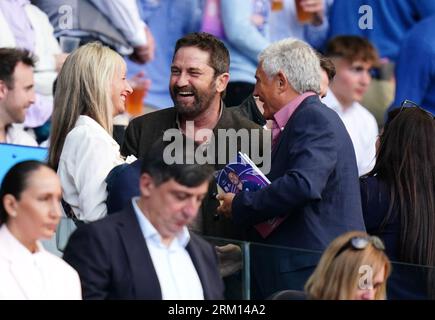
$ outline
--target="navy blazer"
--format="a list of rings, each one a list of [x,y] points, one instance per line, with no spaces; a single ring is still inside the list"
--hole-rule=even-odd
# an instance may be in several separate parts
[[[127,206],[133,197],[140,195],[139,181],[140,181],[142,160],[139,159],[130,164],[122,164],[115,167],[110,171],[106,179],[108,196],[106,200],[107,212],[108,215],[121,211]]]
[[[256,192],[243,192],[236,195],[233,201],[232,213],[235,223],[249,227],[277,216],[287,216],[286,220],[265,239],[264,239],[250,227],[250,240],[271,244],[317,250],[324,250],[333,239],[346,232],[353,230],[365,230],[362,214],[358,175],[354,149],[347,130],[337,114],[319,101],[318,96],[308,96],[298,107],[287,123],[272,153],[271,170],[267,177],[273,182],[269,186]]]
[[[79,274],[81,280],[84,299],[163,299],[159,282],[154,266],[132,205],[132,203],[121,212],[92,223],[81,225],[72,235],[65,250],[64,258]],[[202,285],[205,299],[223,299],[223,283],[219,272],[217,256],[212,245],[191,232],[191,238],[186,248],[195,267]]]

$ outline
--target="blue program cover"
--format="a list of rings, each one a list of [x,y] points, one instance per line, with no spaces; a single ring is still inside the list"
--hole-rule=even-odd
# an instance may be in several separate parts
[[[259,174],[258,169],[255,168],[242,157],[239,152],[235,163],[231,163],[225,166],[226,167],[218,172],[217,181],[218,185],[222,188],[224,192],[237,193],[241,191],[256,191],[269,184],[269,183],[263,176]]]
[[[12,166],[19,162],[27,160],[39,160],[45,163],[48,155],[48,148],[33,147],[20,145],[0,143],[0,183],[1,183],[5,175]]]
[[[216,177],[218,186],[226,193],[234,193],[236,194],[242,191],[253,192],[258,190],[270,184],[270,182],[258,168],[249,158],[248,156],[239,152],[237,156],[236,162],[227,164],[223,169],[217,172]],[[268,236],[285,220],[286,216],[278,216],[266,221],[258,224],[254,226],[258,233],[264,238]]]

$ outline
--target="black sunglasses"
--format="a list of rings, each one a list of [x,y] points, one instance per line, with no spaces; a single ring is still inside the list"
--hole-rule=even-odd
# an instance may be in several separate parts
[[[383,242],[379,237],[375,236],[370,236],[366,237],[354,237],[349,240],[344,246],[339,249],[334,257],[334,259],[338,256],[344,251],[350,248],[354,250],[364,250],[369,244],[370,243],[377,249],[382,251],[386,250]]]
[[[403,111],[406,108],[417,108],[423,111],[427,114],[434,119],[435,119],[435,116],[430,112],[420,106],[414,102],[406,99],[407,100],[402,101],[399,113]]]

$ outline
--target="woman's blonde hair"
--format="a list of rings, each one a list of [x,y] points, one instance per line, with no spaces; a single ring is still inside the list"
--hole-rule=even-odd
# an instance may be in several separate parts
[[[54,98],[54,108],[52,116],[52,124],[48,162],[51,167],[57,170],[58,165],[63,146],[67,135],[74,127],[77,120],[80,115],[86,115],[90,117],[98,123],[110,134],[112,134],[112,129],[113,105],[111,97],[111,93],[112,83],[116,72],[119,72],[121,66],[125,63],[120,55],[111,49],[97,42],[93,42],[82,46],[68,56],[58,76]]]
[[[314,272],[308,280],[305,286],[305,290],[309,299],[336,300],[348,300],[353,299],[363,273],[361,267],[366,266],[372,268],[373,276],[383,269],[385,272],[385,280],[387,279],[391,271],[391,266],[388,258],[383,251],[377,248],[369,241],[368,245],[363,249],[346,248],[352,238],[357,237],[368,238],[369,236],[366,232],[353,231],[344,234],[332,241],[323,254]],[[386,298],[386,280],[378,289],[375,296],[375,300],[382,300]]]

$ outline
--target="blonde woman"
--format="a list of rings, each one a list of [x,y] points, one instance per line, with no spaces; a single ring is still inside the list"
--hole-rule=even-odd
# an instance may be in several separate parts
[[[355,231],[349,232],[335,239],[328,247],[323,254],[314,272],[308,280],[305,286],[305,289],[308,299],[335,300],[382,300],[386,299],[386,282],[391,270],[391,266],[389,260],[385,254],[383,242],[379,238],[374,236],[370,236],[364,232]]]
[[[51,254],[44,249],[40,241],[42,239],[51,239],[61,216],[60,204],[61,188],[59,179],[54,171],[45,164],[35,161],[24,161],[13,166],[4,177],[0,190],[0,300],[7,299],[28,299],[37,300],[70,299],[77,300],[82,298],[79,274],[63,260]]]
[[[132,89],[126,79],[126,65],[121,56],[109,48],[97,43],[90,43],[81,47],[68,56],[59,74],[54,101],[54,109],[52,119],[52,131],[49,152],[49,163],[57,172],[60,178],[64,193],[63,198],[72,210],[73,215],[78,219],[86,222],[93,221],[103,218],[107,213],[105,201],[107,196],[105,178],[112,168],[124,162],[120,154],[118,145],[112,137],[112,118],[124,111],[126,97],[132,93]]]

